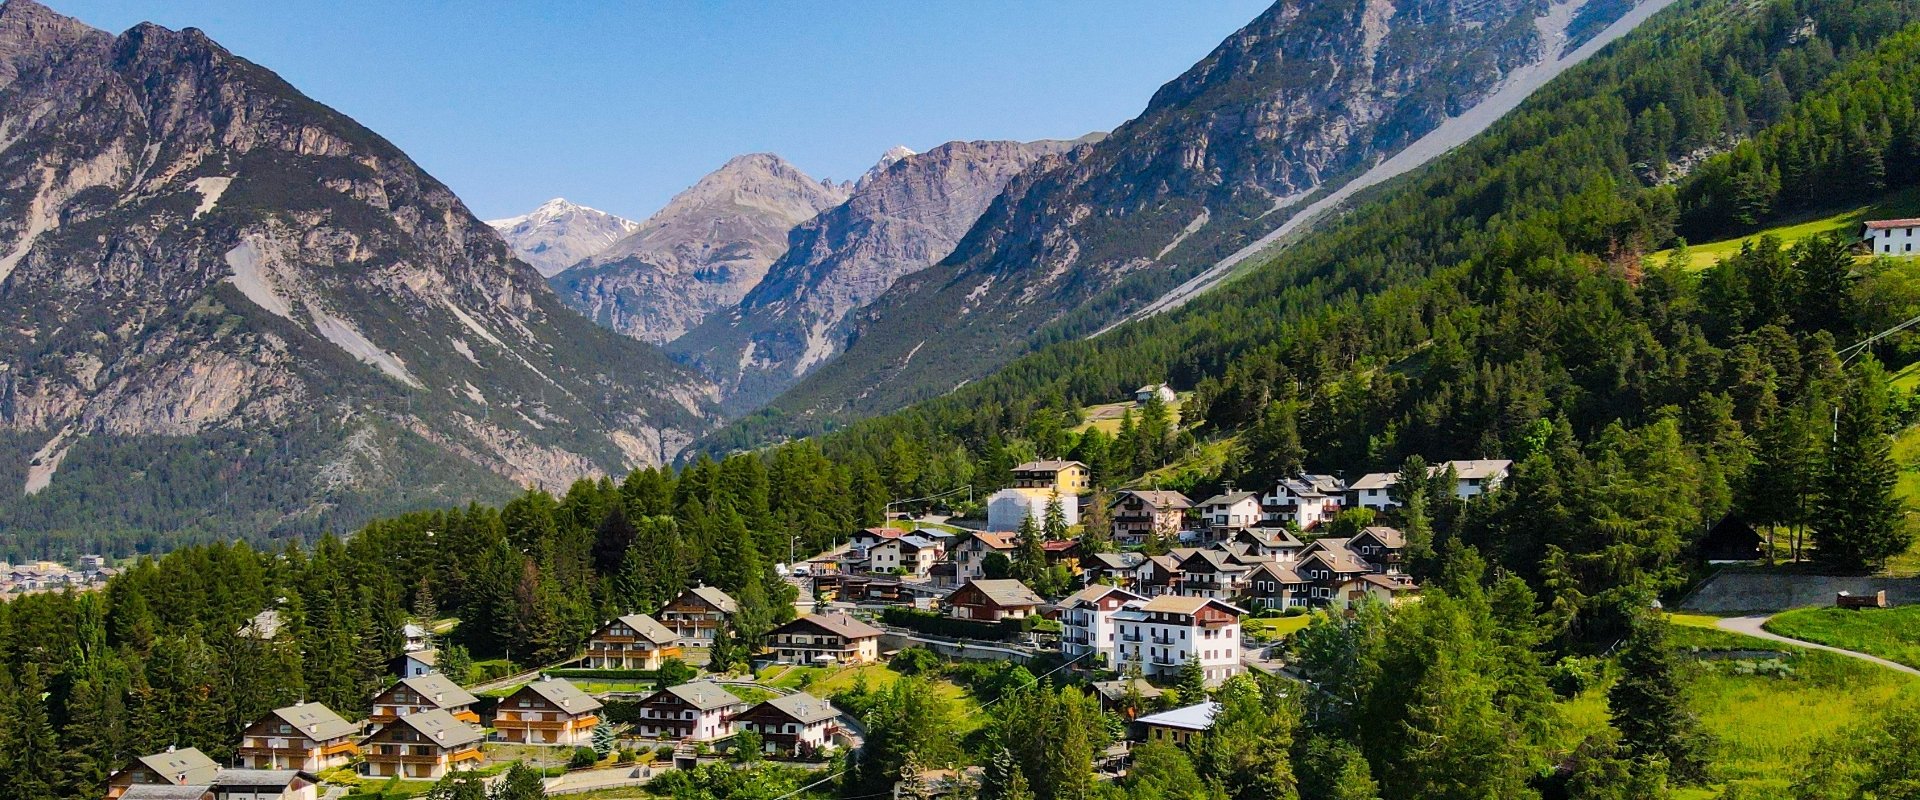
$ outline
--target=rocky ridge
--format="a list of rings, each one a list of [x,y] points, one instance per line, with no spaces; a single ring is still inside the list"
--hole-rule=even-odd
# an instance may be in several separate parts
[[[891,150],[859,182],[847,201],[792,229],[787,250],[736,307],[713,314],[705,322],[668,346],[669,350],[717,380],[731,410],[756,407],[839,352],[850,334],[843,322],[848,314],[874,301],[902,276],[921,270],[947,256],[1013,176],[1074,146],[1072,141],[1001,141],[949,142],[920,155],[901,147]]]
[[[146,23],[114,37],[26,0],[8,0],[0,9],[0,488],[0,529],[15,531],[77,526],[191,529],[240,535],[335,528],[397,509],[499,496],[517,485],[563,486],[576,477],[664,461],[713,423],[712,387],[651,349],[601,330],[563,308],[541,279],[451,193],[385,140],[191,29],[176,31]]]
[[[845,201],[853,187],[813,179],[777,155],[761,153],[737,156],[681,193],[629,235],[603,251],[551,277],[551,284],[565,302],[599,323],[628,336],[658,344],[674,340],[716,310],[734,306],[764,278],[770,265],[787,250],[787,233],[797,225]]]

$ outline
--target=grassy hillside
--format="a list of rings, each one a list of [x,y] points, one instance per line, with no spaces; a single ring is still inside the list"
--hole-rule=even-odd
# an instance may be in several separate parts
[[[1920,669],[1920,605],[1883,609],[1865,609],[1813,608],[1797,609],[1777,615],[1767,622],[1766,629],[1780,635],[1871,654]]]
[[[1743,244],[1773,235],[1787,245],[1831,232],[1857,236],[1864,221],[1875,219],[1900,218],[1920,216],[1920,187],[1912,187],[1888,195],[1873,202],[1838,210],[1828,209],[1793,215],[1741,236],[1686,246],[1688,268],[1698,270],[1712,266],[1727,257],[1739,252]],[[1677,248],[1668,248],[1655,253],[1652,259],[1665,264],[1676,252]]]

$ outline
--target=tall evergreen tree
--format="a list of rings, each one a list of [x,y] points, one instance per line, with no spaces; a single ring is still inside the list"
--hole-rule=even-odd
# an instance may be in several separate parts
[[[1654,614],[1642,614],[1634,623],[1618,657],[1622,675],[1608,693],[1614,727],[1620,731],[1622,747],[1635,758],[1665,760],[1672,778],[1684,783],[1695,783],[1705,778],[1707,740],[1698,720],[1687,706],[1683,672],[1668,642],[1668,622]]]
[[[1890,429],[1886,417],[1887,397],[1884,373],[1870,357],[1850,371],[1841,401],[1815,517],[1819,522],[1819,557],[1823,561],[1845,569],[1874,568],[1907,549],[1914,537],[1900,500],[1895,492],[1899,471],[1892,458]]]

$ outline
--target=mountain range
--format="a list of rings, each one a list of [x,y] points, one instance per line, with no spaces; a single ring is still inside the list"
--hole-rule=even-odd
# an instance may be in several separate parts
[[[744,424],[774,439],[804,434],[941,395],[1041,345],[1098,332],[1290,221],[1291,217],[1450,121],[1468,117],[1510,82],[1538,86],[1542,63],[1565,68],[1562,56],[1635,8],[1619,0],[1374,0],[1328,3],[1281,0],[1155,94],[1144,112],[1096,144],[1077,148],[1047,167],[1019,174],[942,263],[902,278],[874,303],[852,314],[846,351],[809,375]],[[1421,149],[1422,161],[1448,149],[1444,142]],[[715,441],[742,441],[730,431]]]
[[[0,5],[0,223],[0,483],[0,530],[199,530],[222,535],[319,530],[397,509],[491,497],[528,484],[559,488],[578,476],[668,460],[714,421],[712,386],[651,348],[596,327],[564,307],[541,279],[452,193],[384,139],[190,28],[178,31],[144,23],[115,37],[26,0]]]

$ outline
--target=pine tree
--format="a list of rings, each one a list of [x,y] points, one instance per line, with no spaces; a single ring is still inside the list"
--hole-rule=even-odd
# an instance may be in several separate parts
[[[61,767],[61,753],[46,705],[46,686],[37,664],[29,663],[23,670],[18,686],[13,689],[8,716],[10,721],[0,742],[4,742],[8,768],[0,781],[7,797],[19,800],[51,800],[61,796],[59,789],[65,779]]]
[[[1841,400],[1836,428],[1814,518],[1820,521],[1820,559],[1844,569],[1876,568],[1892,556],[1905,552],[1914,537],[1896,492],[1899,472],[1891,454],[1891,439],[1885,411],[1887,404],[1884,374],[1870,358],[1853,370]]]
[[[1175,687],[1183,704],[1200,703],[1207,695],[1205,671],[1197,657],[1190,657],[1181,667],[1177,675]]]
[[[1082,532],[1080,539],[1081,550],[1088,554],[1113,551],[1112,525],[1109,509],[1112,499],[1105,488],[1096,487],[1092,493],[1085,511],[1081,518]]]
[[[1056,492],[1049,499],[1044,510],[1042,532],[1044,539],[1048,541],[1059,541],[1065,539],[1068,527],[1066,521],[1062,500]]]
[[[1673,778],[1683,783],[1695,783],[1705,778],[1706,736],[1685,701],[1684,674],[1667,642],[1667,621],[1647,613],[1636,620],[1619,654],[1621,677],[1608,693],[1613,725],[1622,735],[1622,747],[1636,759],[1664,759]]]

